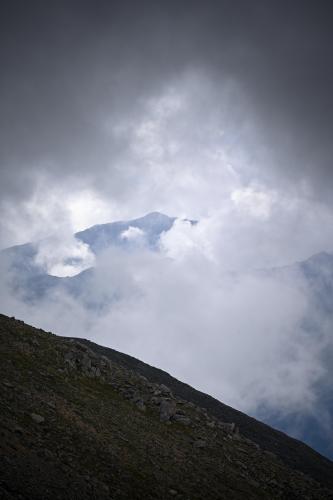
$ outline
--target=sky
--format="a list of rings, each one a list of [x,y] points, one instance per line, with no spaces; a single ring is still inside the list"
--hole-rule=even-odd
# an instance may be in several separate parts
[[[180,221],[161,240],[159,257],[143,251],[130,258],[113,253],[103,259],[96,277],[96,293],[105,290],[105,275],[123,291],[119,307],[91,326],[86,311],[66,297],[44,303],[44,315],[2,295],[4,309],[18,309],[24,317],[62,333],[72,333],[73,317],[79,332],[160,366],[252,413],[263,401],[289,408],[310,407],[316,399],[312,388],[326,370],[320,358],[331,341],[325,327],[319,344],[309,341],[301,327],[302,320],[309,309],[309,295],[300,276],[286,282],[252,277],[249,271],[287,265],[322,251],[333,251],[332,98],[333,78],[332,7],[330,1],[171,1],[132,2],[105,0],[30,1],[6,0],[1,2],[0,29],[0,248],[41,239],[38,260],[49,271],[63,276],[65,256],[81,256],[88,268],[94,261],[88,249],[73,240],[72,233],[98,223],[135,218],[153,211],[200,221],[196,227]],[[236,283],[225,276],[230,270],[239,274]],[[58,244],[46,244],[51,235]]]
[[[1,247],[41,237],[55,230],[78,230],[95,223],[138,216],[156,209],[177,216],[200,218],[214,214],[230,201],[246,211],[251,201],[260,207],[255,209],[262,218],[279,202],[286,208],[299,204],[299,211],[331,212],[332,94],[333,75],[331,34],[332,10],[330,2],[218,1],[148,2],[90,1],[24,2],[15,0],[1,3],[0,93]]]

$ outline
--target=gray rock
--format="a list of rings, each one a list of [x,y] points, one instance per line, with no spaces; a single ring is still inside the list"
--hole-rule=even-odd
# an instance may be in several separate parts
[[[161,392],[161,394],[166,395],[171,395],[172,393],[171,389],[166,386],[167,385],[161,384],[159,387],[159,388]]]
[[[30,416],[32,420],[38,424],[44,423],[45,419],[43,416],[33,413],[32,412]]]
[[[66,352],[64,357],[66,362],[66,360],[68,360],[72,361],[75,357],[75,355],[73,351],[71,350],[67,352]]]
[[[139,391],[135,391],[134,389],[131,389],[132,394],[132,398],[133,402],[136,402],[140,400],[141,399],[142,399],[141,395]]]
[[[11,383],[6,381],[2,381],[2,385],[3,385],[8,388],[14,388],[14,385]]]
[[[76,341],[75,343],[77,348],[78,348],[83,351],[86,352],[90,351],[90,349],[84,344],[80,342]]]
[[[135,402],[135,403],[139,410],[144,411],[146,410],[146,407],[143,400],[141,399],[140,399]]]
[[[229,434],[238,434],[239,431],[235,423],[231,423],[219,422],[218,424],[219,428]]]
[[[109,369],[111,368],[112,364],[110,360],[106,356],[102,355],[101,358],[101,365]]]
[[[195,408],[195,404],[194,404],[191,402],[185,402],[184,404],[186,408],[194,409]]]
[[[178,423],[180,423],[187,426],[191,424],[191,422],[190,418],[184,415],[176,414],[172,416],[172,420],[173,420]]]
[[[69,359],[65,359],[65,367],[69,369],[71,368],[71,369],[75,368],[75,364],[73,360]]]
[[[160,404],[160,421],[165,422],[170,421],[170,418],[175,415],[176,411],[176,406],[175,402],[171,400],[167,400],[163,399]]]
[[[85,354],[82,359],[80,363],[83,369],[86,370],[90,370],[91,368],[91,360],[87,354]]]
[[[159,397],[155,397],[155,396],[151,398],[151,403],[155,405],[160,405],[160,404],[162,400],[163,399]]]

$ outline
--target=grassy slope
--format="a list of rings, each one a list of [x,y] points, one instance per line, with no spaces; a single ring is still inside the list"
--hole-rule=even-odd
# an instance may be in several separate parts
[[[311,476],[321,483],[333,489],[333,463],[329,460],[302,442],[287,435],[247,415],[224,404],[212,397],[195,389],[171,376],[164,371],[149,365],[133,357],[94,343],[85,339],[79,340],[92,347],[95,351],[105,355],[119,363],[145,376],[152,381],[169,386],[176,395],[207,409],[211,414],[225,422],[235,422],[239,427],[243,435],[257,443],[264,449],[277,455],[286,465]]]
[[[190,425],[160,421],[159,407],[154,399],[160,388],[151,378],[145,379],[125,363],[120,353],[121,363],[109,356],[111,363],[90,350],[86,351],[84,345],[43,332],[16,320],[0,315],[1,356],[0,445],[0,498],[45,499],[61,498],[166,499],[204,499],[305,498],[322,499],[333,498],[330,493],[313,480],[289,468],[277,457],[265,451],[244,436],[241,428],[239,436],[226,432],[213,415],[186,401],[185,397],[169,397],[190,420]],[[143,410],[135,403],[138,394],[145,405]],[[43,422],[36,422],[34,415],[42,417]],[[84,364],[87,360],[93,364],[86,369]],[[318,463],[323,459],[315,454]]]

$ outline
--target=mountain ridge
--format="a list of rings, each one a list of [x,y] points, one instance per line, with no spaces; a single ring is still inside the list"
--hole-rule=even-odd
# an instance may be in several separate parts
[[[2,435],[0,450],[1,470],[0,491],[4,499],[23,498],[75,498],[75,491],[80,491],[80,498],[147,499],[219,499],[223,497],[234,499],[279,498],[294,499],[333,499],[333,463],[307,447],[267,427],[267,432],[272,432],[276,440],[286,440],[290,443],[285,452],[295,449],[300,460],[304,455],[304,450],[308,450],[310,465],[306,473],[288,465],[285,457],[278,456],[245,435],[245,421],[240,421],[240,425],[215,416],[210,408],[181,397],[171,384],[177,384],[189,393],[193,389],[161,371],[132,358],[80,339],[64,338],[27,325],[22,321],[0,315],[1,349],[1,385],[2,389],[0,426]],[[169,386],[142,374],[142,369],[168,378]],[[238,412],[220,403],[234,418]],[[242,414],[250,427],[254,425],[254,420]]]
[[[284,459],[289,466],[297,468],[306,473],[309,469],[310,455],[317,454],[325,463],[329,465],[329,470],[333,467],[333,463],[327,458],[322,455],[300,440],[293,438],[281,431],[274,429],[268,425],[252,417],[221,402],[212,396],[196,389],[185,383],[178,380],[167,372],[161,369],[152,366],[132,356],[115,350],[109,347],[102,346],[86,339],[80,338],[76,338],[81,342],[85,344],[102,355],[107,355],[110,359],[114,359],[128,367],[137,371],[142,375],[157,383],[161,383],[170,387],[174,393],[194,403],[205,407],[211,411],[215,416],[229,423],[235,422],[241,429],[245,436],[258,443],[258,435],[261,434],[259,441],[261,446],[271,452],[276,454]],[[292,452],[289,444],[291,442],[296,446],[301,448],[304,461],[302,465]],[[274,437],[282,439],[283,443],[281,446]],[[329,485],[333,487],[333,476],[329,481]],[[287,454],[284,448],[283,444],[289,449]],[[317,480],[322,476],[318,473]]]

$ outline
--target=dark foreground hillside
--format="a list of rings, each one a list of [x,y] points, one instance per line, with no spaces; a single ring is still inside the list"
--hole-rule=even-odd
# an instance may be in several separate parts
[[[204,499],[333,499],[332,486],[333,464],[309,448],[190,388],[162,372],[114,351],[81,341],[61,338],[26,325],[20,321],[0,315],[1,360],[0,389],[0,498],[9,499],[138,499],[153,500],[174,498],[187,500]],[[275,442],[280,456],[270,450]]]
[[[208,412],[223,422],[235,423],[242,431],[242,435],[257,443],[261,448],[277,455],[287,466],[309,475],[333,490],[333,463],[329,460],[302,442],[293,438],[225,404],[206,394],[201,392],[169,375],[167,372],[151,366],[131,356],[97,344],[85,339],[80,339],[80,341],[101,355],[105,355],[112,360],[148,378],[150,381],[170,387],[175,395],[193,403],[198,406],[206,408]]]

